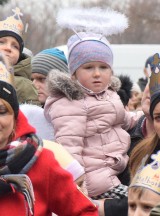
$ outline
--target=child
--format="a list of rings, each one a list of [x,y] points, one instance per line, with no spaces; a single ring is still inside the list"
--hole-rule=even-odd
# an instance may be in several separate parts
[[[20,16],[22,16],[21,12],[20,12],[19,8],[15,8],[17,9],[12,10],[14,14],[11,16],[4,20],[0,21],[0,52],[4,54],[8,60],[10,64],[14,69],[15,81],[15,86],[19,103],[31,103],[39,105],[38,96],[37,92],[32,82],[31,81],[31,57],[28,56],[23,53],[24,44],[23,37],[23,31],[24,27]]]
[[[48,85],[50,96],[47,100],[45,106],[45,116],[52,122],[54,129],[56,142],[61,143],[81,164],[85,169],[85,181],[89,196],[95,199],[100,199],[108,197],[116,198],[120,198],[126,195],[126,186],[121,185],[117,175],[124,170],[128,162],[127,151],[129,147],[130,139],[129,134],[125,131],[132,127],[136,124],[136,116],[125,111],[124,107],[117,93],[112,88],[111,81],[113,62],[113,55],[111,47],[103,35],[90,32],[79,32],[72,36],[68,41],[69,54],[68,59],[69,67],[71,78],[67,75],[52,70],[48,77]],[[121,26],[127,27],[123,22]],[[116,21],[120,19],[120,17],[116,17]]]
[[[128,212],[128,216],[140,215],[143,216],[149,216],[152,208],[159,204],[160,200],[159,176],[160,170],[160,151],[158,151],[157,154],[153,154],[151,157],[153,161],[151,163],[144,166],[145,160],[145,158],[143,161],[141,166],[138,170],[135,176],[132,181],[131,185],[129,186],[128,197],[128,208],[129,206]]]

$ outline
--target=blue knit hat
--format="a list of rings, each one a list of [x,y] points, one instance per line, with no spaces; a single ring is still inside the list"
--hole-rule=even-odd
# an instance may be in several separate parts
[[[32,63],[31,61],[32,67],[32,73],[39,73],[45,75],[46,77],[48,73],[53,69],[57,69],[63,72],[68,72],[68,69],[67,60],[63,51],[62,51],[57,48],[49,48],[51,49],[46,49],[40,52],[32,58]]]

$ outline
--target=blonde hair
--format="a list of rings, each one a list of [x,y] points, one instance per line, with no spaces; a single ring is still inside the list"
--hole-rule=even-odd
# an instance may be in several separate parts
[[[136,146],[132,151],[131,155],[130,156],[129,162],[129,166],[131,181],[135,175],[137,170],[140,166],[143,158],[144,158],[147,154],[149,159],[150,157],[157,145],[159,140],[159,138],[157,134],[155,134],[151,137],[143,139],[140,143],[139,142]],[[146,163],[148,162],[147,160]]]

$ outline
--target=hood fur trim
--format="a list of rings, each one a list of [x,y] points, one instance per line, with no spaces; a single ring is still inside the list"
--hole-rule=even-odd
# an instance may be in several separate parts
[[[74,81],[70,78],[70,75],[54,69],[55,70],[51,70],[48,75],[46,81],[48,91],[50,96],[65,96],[70,100],[77,100],[81,99],[85,97],[85,95],[81,87]]]
[[[114,76],[111,77],[111,82],[110,87],[111,89],[117,92],[118,90],[119,92],[119,88],[120,89],[122,84],[120,79],[118,77]]]
[[[66,97],[70,100],[78,100],[84,98],[85,96],[84,90],[82,88],[78,83],[70,78],[70,75],[55,69],[54,69],[50,71],[47,77],[46,82],[47,89],[51,97],[61,97],[65,96]],[[121,85],[120,79],[117,77],[112,76],[111,80],[110,89],[114,90],[112,91],[117,91],[120,89]]]

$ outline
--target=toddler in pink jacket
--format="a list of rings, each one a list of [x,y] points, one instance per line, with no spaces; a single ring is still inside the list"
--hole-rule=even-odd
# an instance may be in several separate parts
[[[106,38],[100,34],[88,32],[79,32],[68,39],[68,59],[70,76],[54,70],[49,73],[47,83],[50,97],[49,95],[44,108],[45,115],[48,120],[52,122],[54,129],[54,134],[56,142],[60,143],[78,160],[85,170],[85,182],[88,193],[93,199],[112,198],[121,198],[127,195],[127,187],[121,184],[117,176],[126,168],[128,161],[128,157],[127,152],[130,145],[130,136],[126,131],[134,126],[142,113],[137,114],[126,111],[111,81],[113,62],[113,53],[110,45]]]

